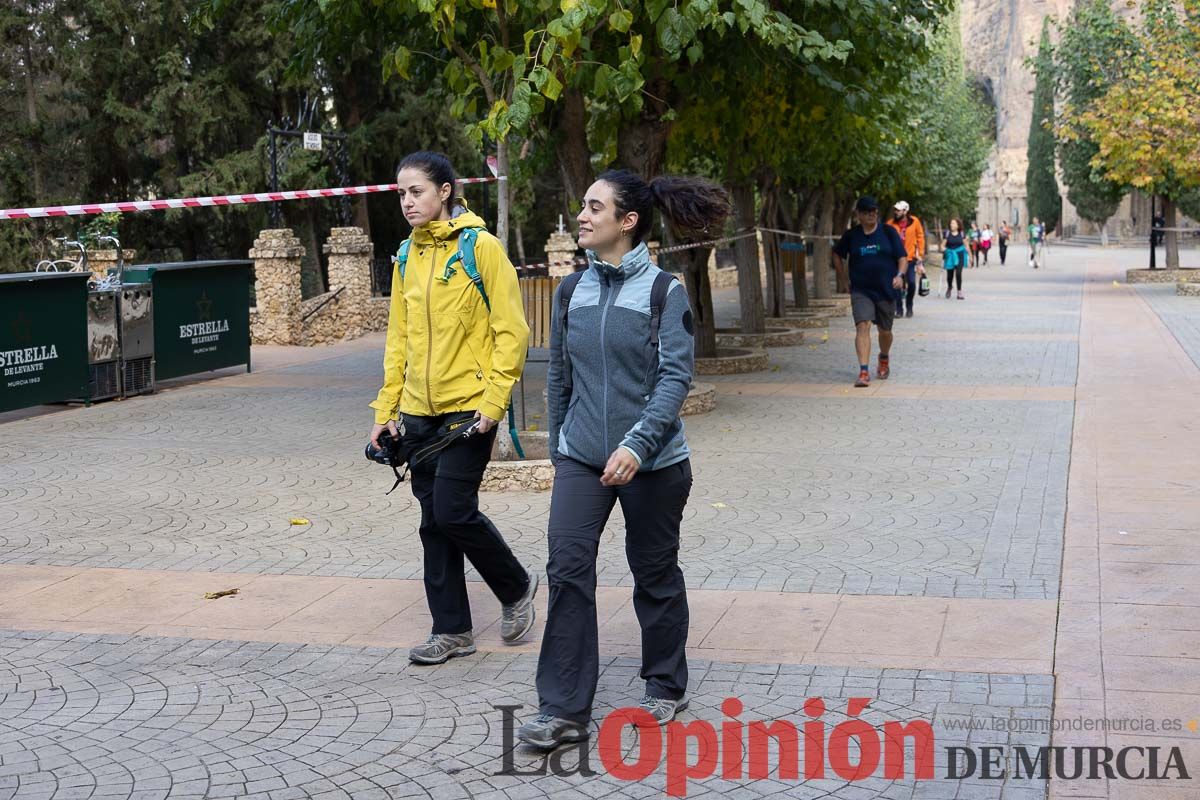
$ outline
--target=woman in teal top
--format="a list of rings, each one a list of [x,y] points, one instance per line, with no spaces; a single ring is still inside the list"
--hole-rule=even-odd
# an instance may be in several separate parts
[[[956,218],[952,218],[949,223],[950,229],[944,236],[942,245],[943,253],[943,265],[946,272],[947,283],[945,297],[950,300],[952,289],[952,285],[957,279],[958,299],[965,299],[962,290],[962,276],[963,270],[966,266],[968,256],[960,221]]]

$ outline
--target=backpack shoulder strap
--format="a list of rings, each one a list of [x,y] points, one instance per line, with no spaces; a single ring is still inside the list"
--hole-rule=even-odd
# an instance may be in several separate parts
[[[566,326],[571,299],[575,290],[586,271],[582,271],[569,274],[562,279],[559,286],[560,306],[563,322],[564,331]]]
[[[402,282],[404,278],[408,256],[411,244],[411,239],[405,239],[401,244],[393,261],[398,265],[399,275]]]
[[[672,283],[675,279],[671,273],[661,270],[655,277],[650,296],[650,342],[656,349],[659,344],[659,332],[662,313]]]
[[[460,261],[467,276],[473,283],[481,295],[486,307],[490,310],[490,300],[487,294],[482,277],[478,270],[475,255],[475,244],[478,237],[479,228],[464,228],[458,236],[458,250],[456,257]]]

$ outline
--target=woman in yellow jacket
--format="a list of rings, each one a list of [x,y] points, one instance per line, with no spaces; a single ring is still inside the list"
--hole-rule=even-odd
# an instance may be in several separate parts
[[[429,639],[409,651],[412,662],[434,664],[476,652],[464,572],[464,555],[502,603],[502,639],[512,643],[522,638],[533,625],[537,577],[520,564],[493,523],[478,510],[478,490],[513,386],[521,374],[527,352],[528,332],[516,272],[499,242],[456,195],[456,178],[449,160],[440,153],[420,152],[407,156],[398,167],[397,181],[404,214],[413,229],[402,274],[399,263],[394,270],[384,364],[384,384],[373,404],[376,419],[370,437],[374,444],[385,427],[396,436],[398,419],[402,420],[406,442],[429,443],[457,424],[475,422],[478,432],[439,451],[436,456],[413,466],[410,485],[422,511],[420,533],[424,554],[424,583],[433,625]],[[460,233],[475,228],[474,258],[483,287],[476,287],[460,260]]]

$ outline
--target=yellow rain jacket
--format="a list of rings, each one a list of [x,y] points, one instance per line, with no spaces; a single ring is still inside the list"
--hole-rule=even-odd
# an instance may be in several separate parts
[[[468,210],[450,221],[432,221],[413,230],[403,282],[397,265],[394,269],[384,363],[384,385],[371,405],[378,425],[397,418],[401,412],[417,416],[432,416],[450,412],[474,410],[499,421],[505,415],[514,383],[520,378],[526,357],[529,332],[516,272],[495,236],[480,230],[474,248],[476,264],[492,307],[490,311],[460,262],[445,280],[445,265],[457,251],[457,237],[464,227],[484,227],[483,219]]]

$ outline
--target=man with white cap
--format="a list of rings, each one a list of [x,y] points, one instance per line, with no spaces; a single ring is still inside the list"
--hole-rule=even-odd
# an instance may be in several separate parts
[[[904,287],[896,291],[896,317],[912,317],[914,299],[916,294],[918,275],[925,275],[924,260],[926,249],[925,232],[921,220],[910,213],[910,205],[902,200],[895,204],[893,210],[894,218],[887,223],[896,230],[904,243],[908,261]],[[907,310],[904,306],[907,299]]]

